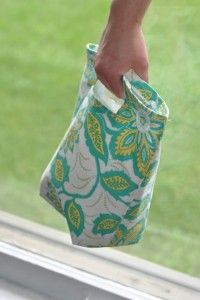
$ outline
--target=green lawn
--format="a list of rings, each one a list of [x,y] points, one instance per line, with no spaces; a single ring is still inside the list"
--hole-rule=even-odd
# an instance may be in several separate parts
[[[0,124],[0,187],[1,191],[0,204],[1,209],[64,231],[68,230],[64,219],[38,195],[40,177],[64,134],[69,124],[73,109],[81,73],[85,62],[85,45],[89,42],[98,43],[102,31],[106,22],[110,1],[106,0],[42,0],[2,0],[0,14],[0,105],[1,109]],[[150,69],[150,83],[156,88],[166,101],[170,109],[170,117],[163,140],[161,161],[150,211],[148,224],[145,235],[138,245],[118,247],[118,249],[196,276],[200,276],[200,241],[199,237],[200,231],[199,213],[200,209],[200,170],[199,157],[200,141],[199,137],[200,123],[199,97],[200,93],[199,77],[200,63],[200,19],[198,13],[200,9],[200,0],[172,0],[166,1],[154,0],[145,18],[144,31],[149,49]]]

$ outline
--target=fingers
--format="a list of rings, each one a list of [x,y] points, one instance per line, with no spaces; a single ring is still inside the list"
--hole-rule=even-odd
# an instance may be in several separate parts
[[[133,57],[132,64],[132,68],[136,73],[141,78],[145,81],[148,82],[148,71],[149,67],[148,56],[148,52],[145,41],[143,33],[141,29],[141,27],[138,31],[138,28],[135,32],[134,37]]]
[[[114,72],[114,70],[109,69],[101,64],[95,64],[95,69],[97,77],[106,87],[108,89],[117,97],[122,99],[126,97],[125,96],[123,88],[123,79],[122,75],[119,75]]]
[[[115,67],[107,67],[111,64],[105,61],[107,60],[103,60],[98,57],[99,58],[95,60],[94,66],[97,77],[105,87],[111,91],[116,97],[123,99],[125,98],[125,94],[123,86],[123,76],[119,74],[119,69],[121,68],[116,69]],[[139,60],[135,60],[132,64],[132,66],[128,69],[133,69],[138,76],[146,82],[148,82],[148,69],[149,65],[148,63],[148,59],[143,58],[143,59],[140,58]],[[113,59],[113,66],[117,65],[115,60],[115,63]],[[112,61],[109,57],[109,62]]]
[[[149,79],[148,76],[149,78],[148,73],[148,61],[144,59],[145,60],[140,60],[139,62],[134,64],[132,67],[137,75],[145,81],[148,82]]]

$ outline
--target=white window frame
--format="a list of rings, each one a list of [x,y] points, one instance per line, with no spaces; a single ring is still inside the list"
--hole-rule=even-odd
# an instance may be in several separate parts
[[[193,300],[200,299],[200,279],[181,272],[176,271],[131,255],[123,253],[115,248],[108,247],[104,248],[88,248],[77,246],[72,244],[69,234],[60,231],[2,211],[0,211],[0,286],[3,279],[17,286],[29,290],[36,295],[42,294],[44,299],[48,299],[99,300],[103,299],[108,300],[128,299],[141,300],[156,300],[160,299],[179,300]]]

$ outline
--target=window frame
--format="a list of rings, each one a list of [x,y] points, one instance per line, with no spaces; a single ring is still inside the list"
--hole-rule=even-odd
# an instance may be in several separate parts
[[[34,222],[6,212],[0,211],[0,277],[9,280],[27,288],[35,290],[35,292],[47,294],[49,297],[53,295],[61,300],[66,298],[64,291],[73,295],[73,299],[82,299],[83,292],[86,299],[132,299],[136,300],[181,299],[198,299],[200,292],[200,279],[181,272],[170,269],[148,261],[122,252],[110,247],[98,248],[89,248],[73,245],[69,234]],[[51,287],[48,289],[44,287]]]

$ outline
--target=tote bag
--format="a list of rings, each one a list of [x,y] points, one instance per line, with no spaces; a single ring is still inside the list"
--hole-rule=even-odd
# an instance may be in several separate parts
[[[88,43],[86,47],[86,61],[79,85],[79,89],[72,117],[71,122],[50,161],[42,174],[40,181],[40,196],[55,208],[65,219],[69,229],[72,244],[85,247],[112,247],[135,244],[139,242],[143,236],[147,225],[150,206],[161,153],[161,141],[169,112],[167,105],[154,88],[144,81],[132,70],[123,75],[123,84],[125,95],[125,99],[119,99],[104,86],[97,78],[94,67],[94,58],[98,48],[98,44]]]

